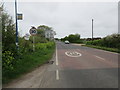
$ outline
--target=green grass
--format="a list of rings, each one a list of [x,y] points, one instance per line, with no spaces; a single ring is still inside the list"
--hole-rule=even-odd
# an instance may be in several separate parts
[[[52,46],[52,47],[44,49],[44,50],[39,49],[34,52],[30,53],[26,53],[22,55],[21,60],[20,58],[16,64],[15,63],[14,70],[12,71],[6,71],[8,70],[3,71],[3,78],[2,76],[3,80],[3,84],[5,84],[11,81],[16,78],[20,77],[20,76],[33,70],[37,67],[38,67],[44,64],[49,60],[51,59],[55,50],[55,45]]]
[[[113,52],[120,53],[120,50],[117,48],[111,48],[98,46],[90,45],[81,45],[84,46],[93,48],[100,49]]]

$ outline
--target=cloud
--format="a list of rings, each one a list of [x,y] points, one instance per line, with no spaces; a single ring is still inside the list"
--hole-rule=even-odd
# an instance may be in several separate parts
[[[18,3],[18,11],[22,12],[24,16],[24,19],[21,21],[19,21],[19,27],[22,31],[22,33],[23,35],[28,32],[31,25],[40,26],[38,25],[44,24],[53,27],[57,34],[57,35],[55,36],[60,38],[73,33],[80,33],[83,38],[86,37],[91,37],[91,19],[94,19],[94,36],[97,37],[103,37],[110,34],[118,32],[117,27],[118,19],[117,17],[118,13],[117,6],[117,2],[77,2],[31,2],[20,2],[22,3]],[[12,3],[6,3],[6,8],[11,15],[14,16],[13,7],[12,8],[10,7],[14,4]]]

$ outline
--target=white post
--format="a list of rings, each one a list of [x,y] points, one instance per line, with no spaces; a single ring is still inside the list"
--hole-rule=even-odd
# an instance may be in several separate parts
[[[34,46],[35,43],[35,39],[33,35],[33,51],[35,51],[35,44]]]

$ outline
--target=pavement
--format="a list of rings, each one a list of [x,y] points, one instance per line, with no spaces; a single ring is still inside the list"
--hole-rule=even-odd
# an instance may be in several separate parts
[[[6,88],[118,88],[118,56],[119,54],[102,50],[90,48],[88,47],[78,46],[80,45],[65,44],[62,42],[56,42],[56,51],[51,61],[54,61],[54,63],[48,64],[46,64],[41,67],[39,67],[35,70],[19,78],[4,86]]]

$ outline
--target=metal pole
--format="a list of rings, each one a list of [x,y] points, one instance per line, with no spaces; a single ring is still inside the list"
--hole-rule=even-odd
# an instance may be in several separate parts
[[[92,41],[93,39],[93,18],[92,20]]]
[[[18,50],[18,28],[17,15],[17,1],[15,0],[15,15],[16,19],[15,17],[16,23],[16,47]]]
[[[33,51],[35,51],[35,44],[34,46],[35,43],[35,39],[33,35]]]

